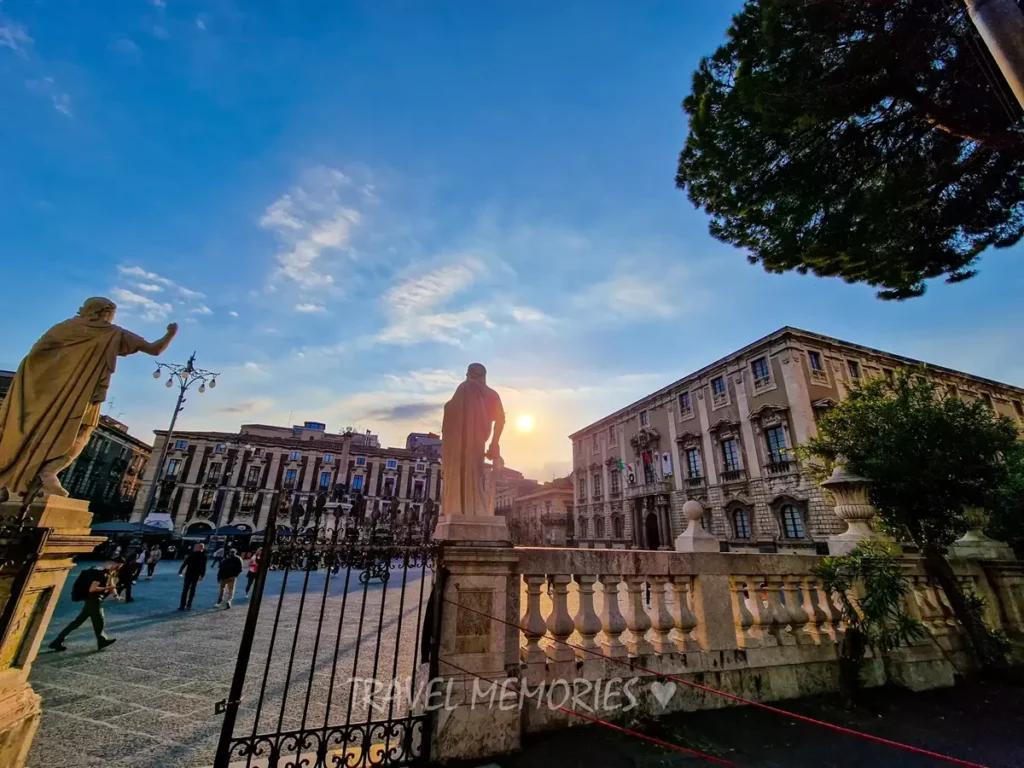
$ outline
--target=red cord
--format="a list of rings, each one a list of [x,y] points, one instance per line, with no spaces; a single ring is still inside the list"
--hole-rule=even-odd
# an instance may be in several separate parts
[[[626,728],[598,718],[581,713],[564,706],[558,706],[557,709],[591,722],[602,725],[611,729],[655,744],[668,749],[681,752],[695,756],[717,764],[728,766],[734,766],[734,764],[726,760],[709,755],[655,738],[631,729]],[[441,659],[441,662],[459,671],[485,681],[498,684],[499,681],[471,672],[445,659]]]
[[[574,649],[622,664],[660,678],[669,680],[755,707],[798,720],[827,728],[835,731],[891,746],[970,768],[988,768],[981,764],[949,756],[829,723],[774,707],[667,674],[653,671],[632,662],[608,656],[598,651],[581,647],[554,637],[549,638]],[[519,625],[490,615],[448,599],[444,597],[444,601],[460,608],[508,626],[520,629]]]

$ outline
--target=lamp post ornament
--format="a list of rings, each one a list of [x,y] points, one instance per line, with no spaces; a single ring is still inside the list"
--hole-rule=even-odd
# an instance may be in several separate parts
[[[208,383],[210,389],[216,388],[216,378],[220,374],[199,368],[195,364],[195,351],[184,365],[158,362],[152,378],[159,379],[167,372],[168,376],[165,387],[171,388],[177,383],[179,392],[166,437],[159,456],[143,510],[142,522],[145,522],[145,517],[153,511],[158,483],[169,448],[172,442],[177,418],[186,401],[185,393],[193,385],[199,381],[198,393],[205,393]]]

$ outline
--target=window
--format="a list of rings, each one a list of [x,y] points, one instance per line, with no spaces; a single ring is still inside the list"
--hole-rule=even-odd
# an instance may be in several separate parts
[[[751,367],[754,379],[754,385],[755,389],[762,388],[770,383],[770,370],[766,358],[762,357],[756,359],[752,362]]]
[[[182,465],[182,461],[179,459],[172,459],[168,461],[167,470],[167,475],[170,476],[175,477],[177,476]]]
[[[577,480],[577,497],[579,501],[585,501],[586,497],[586,493],[585,480],[583,476],[579,476]]]
[[[891,369],[883,369],[883,374],[887,382],[887,383],[891,385],[895,383],[895,372]]]
[[[804,525],[801,512],[793,504],[786,504],[781,508],[784,536],[790,539],[801,539],[805,538]]]
[[[734,509],[732,516],[733,518],[733,524],[736,538],[746,539],[751,537],[751,531],[748,511],[740,506]]]
[[[860,379],[860,366],[858,362],[853,360],[847,360],[847,367],[849,375],[851,379]]]
[[[362,491],[364,478],[362,475],[357,475],[353,477],[352,484],[352,491]]]
[[[390,470],[397,469],[398,464],[397,460],[393,459],[388,459],[386,462],[386,468]]]
[[[723,441],[721,447],[722,447],[723,469],[727,472],[734,472],[739,471],[740,465],[738,445],[738,441],[734,438],[730,438]]]
[[[610,443],[615,443],[616,439],[616,433],[615,426],[613,425],[608,427],[608,438]]]
[[[420,500],[423,498],[424,490],[424,482],[415,482],[413,486],[413,500]]]
[[[204,490],[202,493],[199,503],[199,509],[208,510],[212,508],[215,494],[215,492],[211,490]]]
[[[1024,420],[1024,405],[1019,401],[1013,401],[1014,406],[1016,413],[1018,419]]]
[[[188,440],[177,440],[174,446],[176,450],[183,450],[187,448],[188,444]]]
[[[595,534],[595,538],[604,538],[605,534],[605,523],[603,518],[597,517],[594,522]]]
[[[610,490],[611,494],[617,494],[620,492],[621,480],[621,473],[618,469],[610,471]]]
[[[807,352],[808,356],[808,361],[812,372],[824,373],[824,370],[820,353],[816,351],[810,350]]]
[[[301,451],[292,451],[289,455],[289,461],[299,461],[301,458]]]
[[[259,447],[254,449],[254,457],[257,458],[262,458],[264,455],[264,449]]]
[[[223,453],[225,448],[224,444],[216,444],[215,447],[214,451],[217,453]]]
[[[545,512],[549,514],[552,510],[552,503],[550,500],[546,500],[548,501],[545,501]]]
[[[679,408],[681,417],[685,417],[692,414],[692,406],[690,394],[689,392],[683,392],[678,397]]]
[[[600,442],[598,436],[594,434],[592,448],[592,454],[596,454],[600,453]]]
[[[647,410],[642,410],[639,415],[640,424],[643,428],[649,426],[649,415]]]
[[[320,489],[325,489],[329,488],[331,483],[332,473],[328,471],[323,471],[325,472],[321,472],[319,484]]]
[[[255,496],[254,492],[247,491],[242,494],[240,506],[242,511],[248,511],[252,510],[254,506]]]
[[[416,463],[414,471],[418,473],[424,473],[426,470],[426,465],[422,463]]]
[[[593,475],[593,493],[596,498],[601,495],[601,484],[602,478],[600,472],[595,472]]]
[[[702,477],[701,459],[699,449],[695,448],[691,448],[686,450],[685,454],[688,477],[696,479]]]
[[[356,457],[355,461],[355,465],[358,466],[365,466],[366,464],[366,458],[361,456],[360,457]]]
[[[711,383],[713,396],[713,406],[719,407],[727,403],[727,387],[723,376],[713,378]]]
[[[770,463],[776,464],[787,461],[786,454],[786,442],[784,429],[780,426],[776,426],[765,431],[768,453],[768,459]]]
[[[386,478],[383,484],[382,494],[385,498],[389,498],[394,495],[395,487],[395,482],[394,478]]]
[[[220,478],[222,464],[218,463],[210,463],[207,475],[207,482],[217,482]]]
[[[612,521],[613,535],[614,539],[621,539],[625,538],[624,533],[624,524],[622,518],[618,517],[613,517]]]
[[[990,410],[994,410],[993,400],[990,394],[986,393],[981,393],[981,399],[986,408]]]
[[[284,487],[293,487],[296,481],[297,477],[297,470],[293,469],[290,469],[285,472],[284,483]]]
[[[333,454],[328,453],[323,455],[323,464],[329,464],[333,463],[334,459]]]
[[[260,479],[260,467],[254,466],[249,468],[248,472],[247,481],[248,484],[258,484]]]

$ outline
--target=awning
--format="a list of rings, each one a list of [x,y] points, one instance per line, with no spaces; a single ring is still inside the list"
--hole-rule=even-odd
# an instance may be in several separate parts
[[[248,525],[228,525],[226,526],[222,526],[212,533],[216,535],[252,535],[253,532]]]
[[[91,526],[91,531],[95,533],[104,534],[114,534],[118,533],[152,535],[165,535],[171,532],[162,528],[146,525],[140,522],[116,521],[100,523]]]

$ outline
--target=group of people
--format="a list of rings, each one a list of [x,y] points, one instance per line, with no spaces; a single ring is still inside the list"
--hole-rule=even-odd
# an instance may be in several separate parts
[[[122,556],[118,548],[101,567],[87,568],[80,573],[73,584],[71,596],[73,601],[82,603],[82,610],[58,635],[48,646],[56,652],[67,650],[65,641],[69,634],[87,621],[91,621],[100,651],[116,641],[105,634],[104,600],[112,595],[127,602],[134,602],[132,588],[146,566],[146,579],[150,581],[162,556],[160,546],[154,545],[136,555]],[[234,597],[236,581],[244,569],[242,560],[235,548],[222,548],[214,553],[212,559],[217,570],[219,589],[215,608],[231,609]],[[179,611],[191,610],[197,586],[206,576],[208,561],[205,544],[200,543],[184,557],[178,574],[183,580]],[[249,557],[245,596],[249,595],[257,576],[263,549],[259,549]]]

